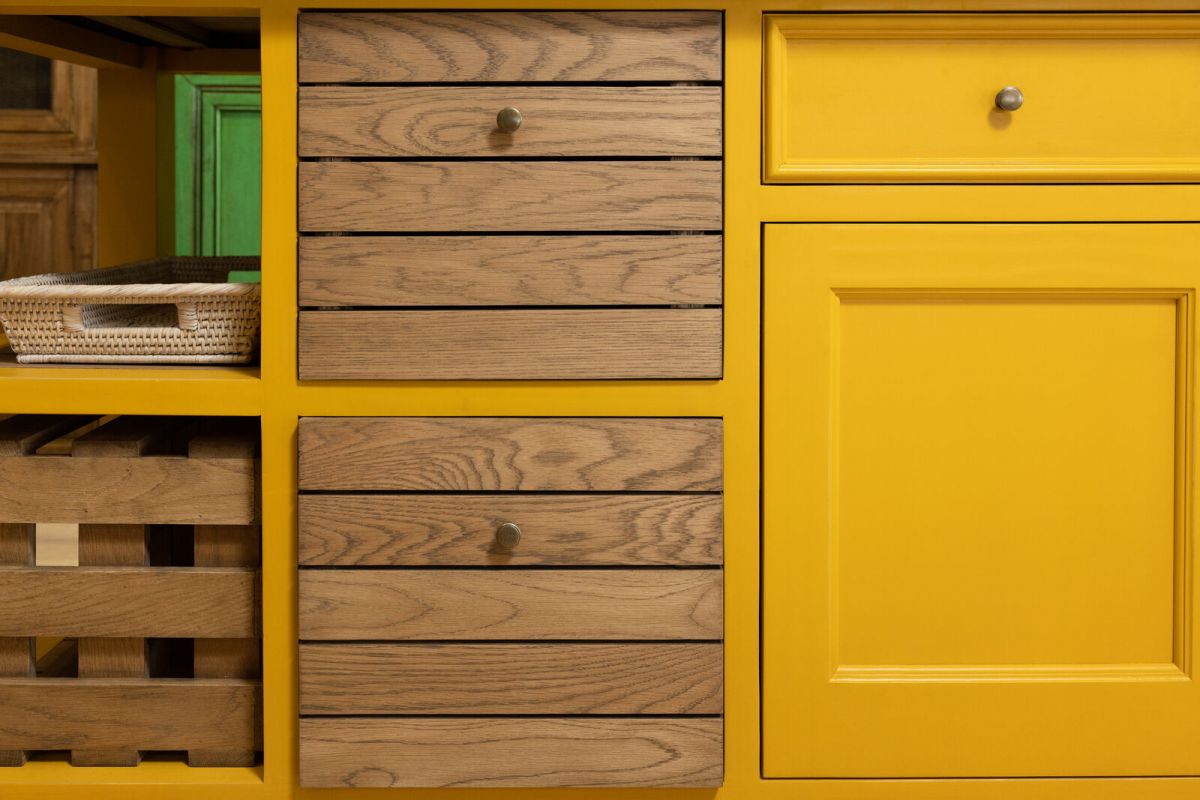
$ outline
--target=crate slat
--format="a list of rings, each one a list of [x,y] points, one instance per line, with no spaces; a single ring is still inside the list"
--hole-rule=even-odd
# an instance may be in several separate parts
[[[16,456],[32,454],[41,446],[94,420],[94,416],[24,415],[16,415],[0,421],[0,456]]]
[[[0,719],[0,749],[58,750],[93,749],[181,750],[215,748],[261,749],[261,682],[248,680],[78,678],[0,678],[0,693],[7,711]]]
[[[0,606],[0,636],[56,636],[241,638],[260,636],[259,605],[259,570],[252,568],[70,567],[25,568],[0,566],[0,596],[6,599]]]
[[[19,567],[30,567],[35,563],[36,529],[34,523],[0,523],[0,565],[13,565]],[[35,638],[0,637],[0,677],[28,677],[35,675],[36,661]],[[0,766],[22,766],[28,758],[25,749],[6,750],[0,747]],[[0,426],[10,421],[6,419]]]

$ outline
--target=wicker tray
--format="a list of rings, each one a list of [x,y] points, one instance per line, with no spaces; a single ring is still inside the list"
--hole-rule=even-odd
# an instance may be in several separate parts
[[[19,363],[136,363],[189,364],[246,363],[253,359],[260,321],[260,285],[226,282],[230,270],[257,270],[261,261],[256,257],[173,257],[133,263],[108,269],[31,276],[0,282],[0,319]]]

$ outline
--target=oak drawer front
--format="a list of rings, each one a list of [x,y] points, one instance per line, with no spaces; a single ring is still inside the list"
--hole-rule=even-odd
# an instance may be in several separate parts
[[[714,718],[679,719],[595,718],[502,719],[490,718],[389,718],[369,719],[305,718],[300,723],[300,780],[302,786],[421,787],[667,786],[719,786],[722,778],[722,720]]]
[[[302,157],[492,157],[721,156],[722,91],[720,86],[624,86],[494,87],[481,85],[430,87],[378,86],[305,86],[299,90],[299,152]],[[497,112],[514,106],[523,115],[520,130],[510,134],[497,129]]]
[[[707,418],[352,417],[310,417],[299,420],[299,485],[301,490],[452,491],[594,491],[598,492],[661,491],[715,492],[722,489],[722,420]]]
[[[299,78],[301,82],[384,82],[391,83],[498,82],[712,81],[721,79],[722,22],[720,12],[688,11],[622,11],[616,12],[532,11],[524,12],[304,12],[299,19]]]
[[[720,309],[509,310],[301,312],[299,328],[301,379],[390,379],[476,380],[499,379],[598,379],[717,378],[721,377],[722,317]]]
[[[1191,14],[783,14],[766,16],[765,179],[770,182],[984,182],[1191,181],[1200,173],[1200,141],[1192,134],[1200,124],[1198,105],[1180,101],[1180,88],[1200,80],[1200,16]],[[1019,109],[1017,95],[996,96],[1010,85],[1021,92]]]
[[[301,715],[521,714],[596,714],[647,715],[720,714],[722,709],[722,645],[718,643],[655,643],[648,644],[556,643],[539,644],[310,643],[300,646]]]
[[[718,566],[722,561],[722,497],[718,494],[664,494],[482,495],[440,494],[337,494],[301,495],[299,509],[299,558],[301,566],[487,566],[491,565]],[[522,534],[518,548],[502,549],[496,545],[495,532],[506,523],[517,524]]]

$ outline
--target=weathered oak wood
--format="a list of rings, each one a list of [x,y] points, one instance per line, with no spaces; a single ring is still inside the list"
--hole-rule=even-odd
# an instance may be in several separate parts
[[[719,379],[722,371],[722,313],[720,309],[584,309],[397,311],[302,311],[300,317],[299,338],[300,378],[316,380],[345,379],[439,380],[532,379]]]
[[[588,156],[721,156],[722,88],[715,86],[661,87],[393,87],[320,86],[299,89],[299,154],[303,157],[367,156],[376,157],[502,156],[507,157]],[[510,134],[497,129],[497,112],[508,106],[519,108],[524,117],[520,130]]]
[[[722,226],[722,163],[710,161],[573,161],[567,162],[459,161],[451,162],[302,162],[299,166],[299,224],[302,231],[419,232],[524,231],[594,231],[719,230]]]
[[[129,457],[164,452],[174,436],[186,423],[186,418],[131,415],[125,415],[112,420],[74,439],[71,448],[72,456],[89,457]]]
[[[722,574],[720,570],[502,570],[406,571],[368,570],[301,570],[299,582],[299,630],[301,640],[553,640],[557,639],[624,640],[717,639],[722,637]]]
[[[642,418],[310,417],[299,421],[300,485],[301,490],[558,491],[719,491],[722,487],[722,421],[710,418]]]
[[[89,457],[21,456],[0,458],[0,518],[72,523],[247,524],[256,520],[255,461],[248,459],[214,459],[171,457],[95,458]]]
[[[299,16],[299,77],[302,82],[443,82],[694,81],[719,80],[722,74],[721,13],[698,11],[524,12],[413,12],[306,13]]]
[[[710,495],[434,495],[301,495],[299,499],[299,561],[301,565],[371,566],[600,565],[720,565],[722,558],[722,497]],[[495,530],[507,521],[520,525],[522,540],[512,552],[495,548]]]
[[[720,719],[494,719],[363,719],[307,718],[300,722],[300,783],[306,787],[379,787],[718,786],[722,779],[722,723]]]
[[[312,306],[524,306],[721,304],[722,298],[722,236],[712,235],[562,235],[558,236],[407,236],[303,237],[299,240],[300,305]]]
[[[261,682],[245,680],[74,678],[1,678],[0,693],[6,713],[0,716],[0,749],[23,748],[34,750],[181,750],[209,747],[236,747],[250,749],[261,748]]]
[[[258,574],[256,569],[222,568],[92,567],[0,567],[0,636],[141,637],[252,637],[260,635]]]
[[[22,567],[31,567],[35,564],[36,544],[36,525],[32,523],[0,523],[0,565]],[[36,670],[36,639],[31,637],[0,637],[0,678],[11,677],[32,677]],[[27,760],[26,749],[5,749],[0,746],[0,766],[22,766]],[[9,441],[19,441],[21,437],[13,436]]]
[[[31,415],[16,415],[0,420],[0,456],[16,456],[32,454],[41,446],[71,431],[86,425],[95,418],[87,416]]]
[[[694,644],[305,644],[300,649],[301,715],[468,714],[719,714],[722,710],[722,684],[721,643]]]

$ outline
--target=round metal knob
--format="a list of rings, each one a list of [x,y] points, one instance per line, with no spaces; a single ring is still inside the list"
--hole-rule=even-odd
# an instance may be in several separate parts
[[[523,121],[523,115],[517,108],[509,106],[502,109],[498,112],[496,120],[497,126],[500,130],[506,133],[512,133],[519,129]]]
[[[997,93],[995,97],[995,104],[998,109],[1011,112],[1020,109],[1024,102],[1024,96],[1021,90],[1014,86],[1006,86]]]
[[[495,536],[495,545],[497,550],[506,552],[511,551],[517,546],[521,538],[521,530],[517,524],[508,522],[502,524],[496,529]]]

